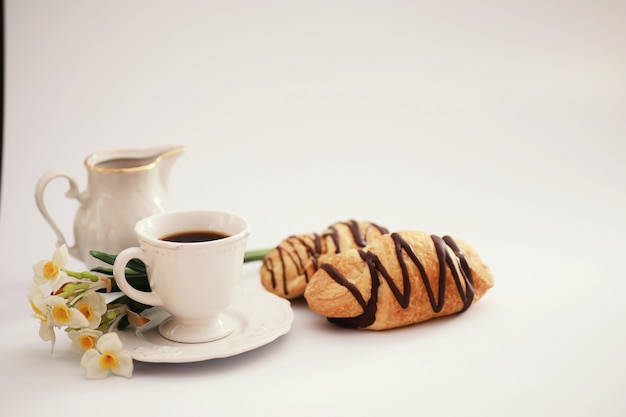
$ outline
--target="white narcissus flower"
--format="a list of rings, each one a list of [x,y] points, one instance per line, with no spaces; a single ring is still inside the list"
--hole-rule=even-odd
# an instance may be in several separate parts
[[[86,328],[85,329],[75,330],[71,330],[68,335],[72,341],[72,351],[79,353],[83,353],[88,350],[96,347],[97,342],[102,335],[102,331]]]
[[[87,350],[83,355],[81,359],[81,364],[86,370],[86,376],[90,379],[98,379],[106,377],[110,371],[117,375],[123,376],[129,378],[132,376],[133,366],[132,358],[127,354],[122,352],[122,344],[117,333],[108,333],[101,336],[96,344],[96,348]]]
[[[46,303],[50,311],[50,315],[55,326],[66,326],[70,328],[79,328],[88,327],[89,323],[87,319],[79,310],[74,307],[67,307],[67,300],[59,296],[50,296],[46,298]]]
[[[49,283],[53,291],[55,291],[59,289],[67,278],[67,274],[63,271],[68,261],[69,257],[68,250],[66,245],[60,245],[55,251],[51,260],[39,260],[33,267],[34,275],[33,279],[37,284],[41,285]]]
[[[49,309],[43,292],[39,286],[33,284],[30,286],[30,290],[28,297],[31,307],[34,313],[32,316],[40,320],[39,336],[45,341],[51,341],[54,348],[55,339],[54,324],[51,315],[51,310]]]
[[[107,310],[107,303],[104,296],[92,290],[85,292],[85,293],[75,305],[75,308],[79,310],[88,321],[89,323],[86,327],[93,329],[97,329],[101,322],[102,316]]]

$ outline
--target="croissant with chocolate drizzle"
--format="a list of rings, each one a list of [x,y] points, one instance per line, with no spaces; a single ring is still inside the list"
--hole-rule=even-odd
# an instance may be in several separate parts
[[[350,220],[351,221],[334,223],[320,234],[313,233],[294,235],[285,239],[264,258],[260,272],[262,285],[269,291],[284,298],[293,299],[302,296],[310,278],[324,261],[331,256],[349,249],[366,247],[368,241],[389,232],[386,228],[370,222]]]
[[[492,273],[472,247],[465,242],[448,236],[440,237],[417,231],[403,231],[384,235],[370,241],[367,247],[343,252],[328,259],[310,279],[304,295],[310,309],[327,317],[329,321],[342,326],[376,330],[383,330],[418,323],[429,319],[463,312],[483,296],[494,283]]]

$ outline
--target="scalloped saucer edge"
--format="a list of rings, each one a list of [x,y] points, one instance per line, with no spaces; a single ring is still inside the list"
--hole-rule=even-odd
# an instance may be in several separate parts
[[[289,301],[263,290],[241,290],[241,294],[224,312],[221,317],[223,322],[234,329],[230,335],[215,341],[203,343],[178,343],[164,338],[158,331],[158,325],[170,316],[163,308],[155,307],[145,311],[143,315],[151,320],[142,328],[130,328],[123,330],[114,329],[123,343],[123,351],[127,353],[135,360],[143,362],[164,363],[180,363],[201,361],[232,356],[264,346],[290,331],[294,318],[294,314]]]

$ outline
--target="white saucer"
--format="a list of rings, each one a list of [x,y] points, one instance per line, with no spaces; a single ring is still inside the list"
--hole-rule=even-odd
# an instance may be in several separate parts
[[[174,363],[193,362],[232,356],[255,349],[271,342],[290,331],[294,316],[289,301],[265,291],[247,291],[243,292],[223,314],[221,318],[225,324],[232,327],[233,331],[230,335],[215,341],[203,343],[179,343],[163,338],[158,331],[159,324],[169,317],[169,313],[158,306],[145,311],[143,315],[151,320],[141,328],[130,327],[124,330],[114,329],[123,343],[123,351],[127,353],[135,360],[143,362],[161,362]]]

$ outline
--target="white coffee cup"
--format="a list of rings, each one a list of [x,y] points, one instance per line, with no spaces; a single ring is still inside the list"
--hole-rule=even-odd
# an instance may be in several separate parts
[[[142,219],[136,223],[135,230],[140,246],[126,249],[118,254],[113,267],[114,277],[121,290],[134,301],[154,306],[162,306],[172,316],[159,325],[159,333],[169,340],[186,343],[198,343],[218,340],[230,334],[233,329],[226,328],[219,315],[232,301],[241,276],[246,245],[250,230],[249,222],[234,214],[222,211],[194,210],[161,213]],[[145,263],[151,291],[139,291],[128,284],[124,274],[127,263],[136,257]],[[203,232],[226,236],[217,239],[190,243],[164,240],[168,236],[184,234],[190,232]]]

